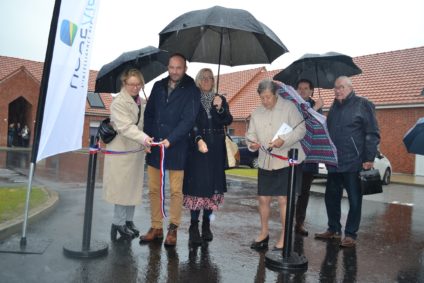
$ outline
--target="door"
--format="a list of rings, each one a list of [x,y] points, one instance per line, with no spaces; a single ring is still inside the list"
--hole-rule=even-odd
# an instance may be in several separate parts
[[[415,155],[415,175],[418,176],[424,176],[424,156],[422,155],[417,155],[419,154]]]

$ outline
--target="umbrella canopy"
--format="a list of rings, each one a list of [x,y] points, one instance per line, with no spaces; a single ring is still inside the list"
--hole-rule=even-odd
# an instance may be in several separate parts
[[[408,152],[417,154],[424,155],[424,117],[421,117],[412,128],[408,130],[403,139],[403,141],[405,145]]]
[[[143,48],[123,53],[113,61],[103,66],[98,73],[96,80],[95,89],[96,92],[118,93],[121,88],[120,76],[124,70],[131,68],[136,68],[142,72],[145,82],[147,83],[166,71],[169,58],[169,53],[165,51],[152,46],[148,46]]]
[[[274,79],[294,87],[300,79],[308,79],[313,83],[315,87],[327,89],[331,89],[334,88],[334,83],[337,77],[344,75],[345,76],[353,76],[362,73],[362,70],[355,64],[350,56],[334,52],[330,52],[322,54],[305,54],[282,71],[278,73],[274,76]]]
[[[253,64],[270,63],[288,50],[278,37],[267,26],[260,22],[251,14],[245,10],[225,8],[219,6],[215,6],[208,9],[198,10],[188,12],[178,17],[174,20],[160,32],[160,37],[159,48],[167,50],[171,53],[181,53],[191,62],[197,62],[218,64],[218,81],[219,79],[219,68],[221,64],[231,66]]]
[[[323,115],[317,112],[306,103],[292,87],[287,85],[282,84],[278,91],[279,95],[284,98],[294,102],[298,109],[302,114],[304,118],[306,127],[306,132],[305,136],[301,141],[302,148],[307,156],[305,160],[306,163],[323,163],[334,166],[338,165],[337,156],[337,150],[330,137],[326,124],[326,117]]]

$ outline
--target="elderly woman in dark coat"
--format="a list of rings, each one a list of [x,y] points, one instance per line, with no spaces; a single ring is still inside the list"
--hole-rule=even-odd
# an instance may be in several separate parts
[[[226,161],[225,132],[225,126],[232,123],[233,118],[229,110],[228,104],[223,96],[214,94],[214,77],[212,72],[208,67],[200,70],[196,77],[196,84],[201,91],[201,106],[196,121],[195,125],[190,134],[191,142],[187,164],[185,168],[185,172],[183,189],[184,197],[183,205],[191,211],[191,224],[189,230],[189,242],[195,245],[199,245],[204,241],[212,241],[213,235],[210,229],[210,217],[213,211],[218,209],[218,207],[223,201],[223,195],[226,190],[225,165]],[[202,225],[202,235],[200,236],[198,225],[201,210],[203,210]]]

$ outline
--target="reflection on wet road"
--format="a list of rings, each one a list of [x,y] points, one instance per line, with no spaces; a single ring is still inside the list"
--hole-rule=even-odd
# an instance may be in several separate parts
[[[311,237],[294,237],[293,249],[308,258],[308,270],[304,273],[294,274],[272,271],[264,265],[265,253],[259,253],[250,249],[249,244],[258,233],[260,227],[256,204],[256,183],[251,181],[228,178],[228,192],[225,196],[225,203],[221,210],[215,213],[216,218],[212,225],[214,240],[208,245],[196,248],[188,246],[189,213],[184,211],[183,221],[178,231],[178,246],[174,249],[166,249],[161,242],[141,246],[138,241],[110,243],[109,238],[109,231],[113,207],[102,200],[100,188],[95,193],[92,238],[109,242],[109,253],[105,257],[88,260],[67,259],[62,252],[63,244],[69,240],[81,241],[87,164],[87,154],[73,153],[50,158],[36,166],[36,181],[60,193],[60,202],[55,211],[45,218],[29,226],[28,237],[52,238],[53,242],[43,255],[0,254],[1,277],[4,282],[217,282],[424,282],[423,252],[424,248],[424,189],[398,185],[385,186],[385,195],[364,201],[362,218],[357,247],[353,249],[341,249],[336,241],[319,241]],[[307,225],[312,235],[325,229],[327,220],[323,195],[315,192],[311,196],[307,214]],[[9,168],[25,173],[28,167],[29,153],[0,151],[0,168]],[[143,233],[149,229],[150,221],[148,192],[145,188],[143,195],[143,204],[136,209],[135,222]],[[277,206],[274,202],[270,225],[270,246],[275,245],[280,229]],[[342,224],[346,219],[348,200],[342,199]],[[102,158],[99,159],[97,185],[101,187],[102,171]],[[399,198],[399,202],[412,202],[414,206],[389,203],[393,197]],[[318,192],[323,184],[313,184]],[[407,199],[402,199],[402,191]]]

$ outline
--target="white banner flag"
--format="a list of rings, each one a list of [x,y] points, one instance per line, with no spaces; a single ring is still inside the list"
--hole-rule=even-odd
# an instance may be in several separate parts
[[[90,56],[94,37],[94,31],[97,15],[99,0],[86,0],[82,1],[68,0],[62,0],[60,10],[48,84],[38,152],[36,160],[37,162],[47,157],[57,154],[82,148],[82,140],[85,110],[88,85]]]

